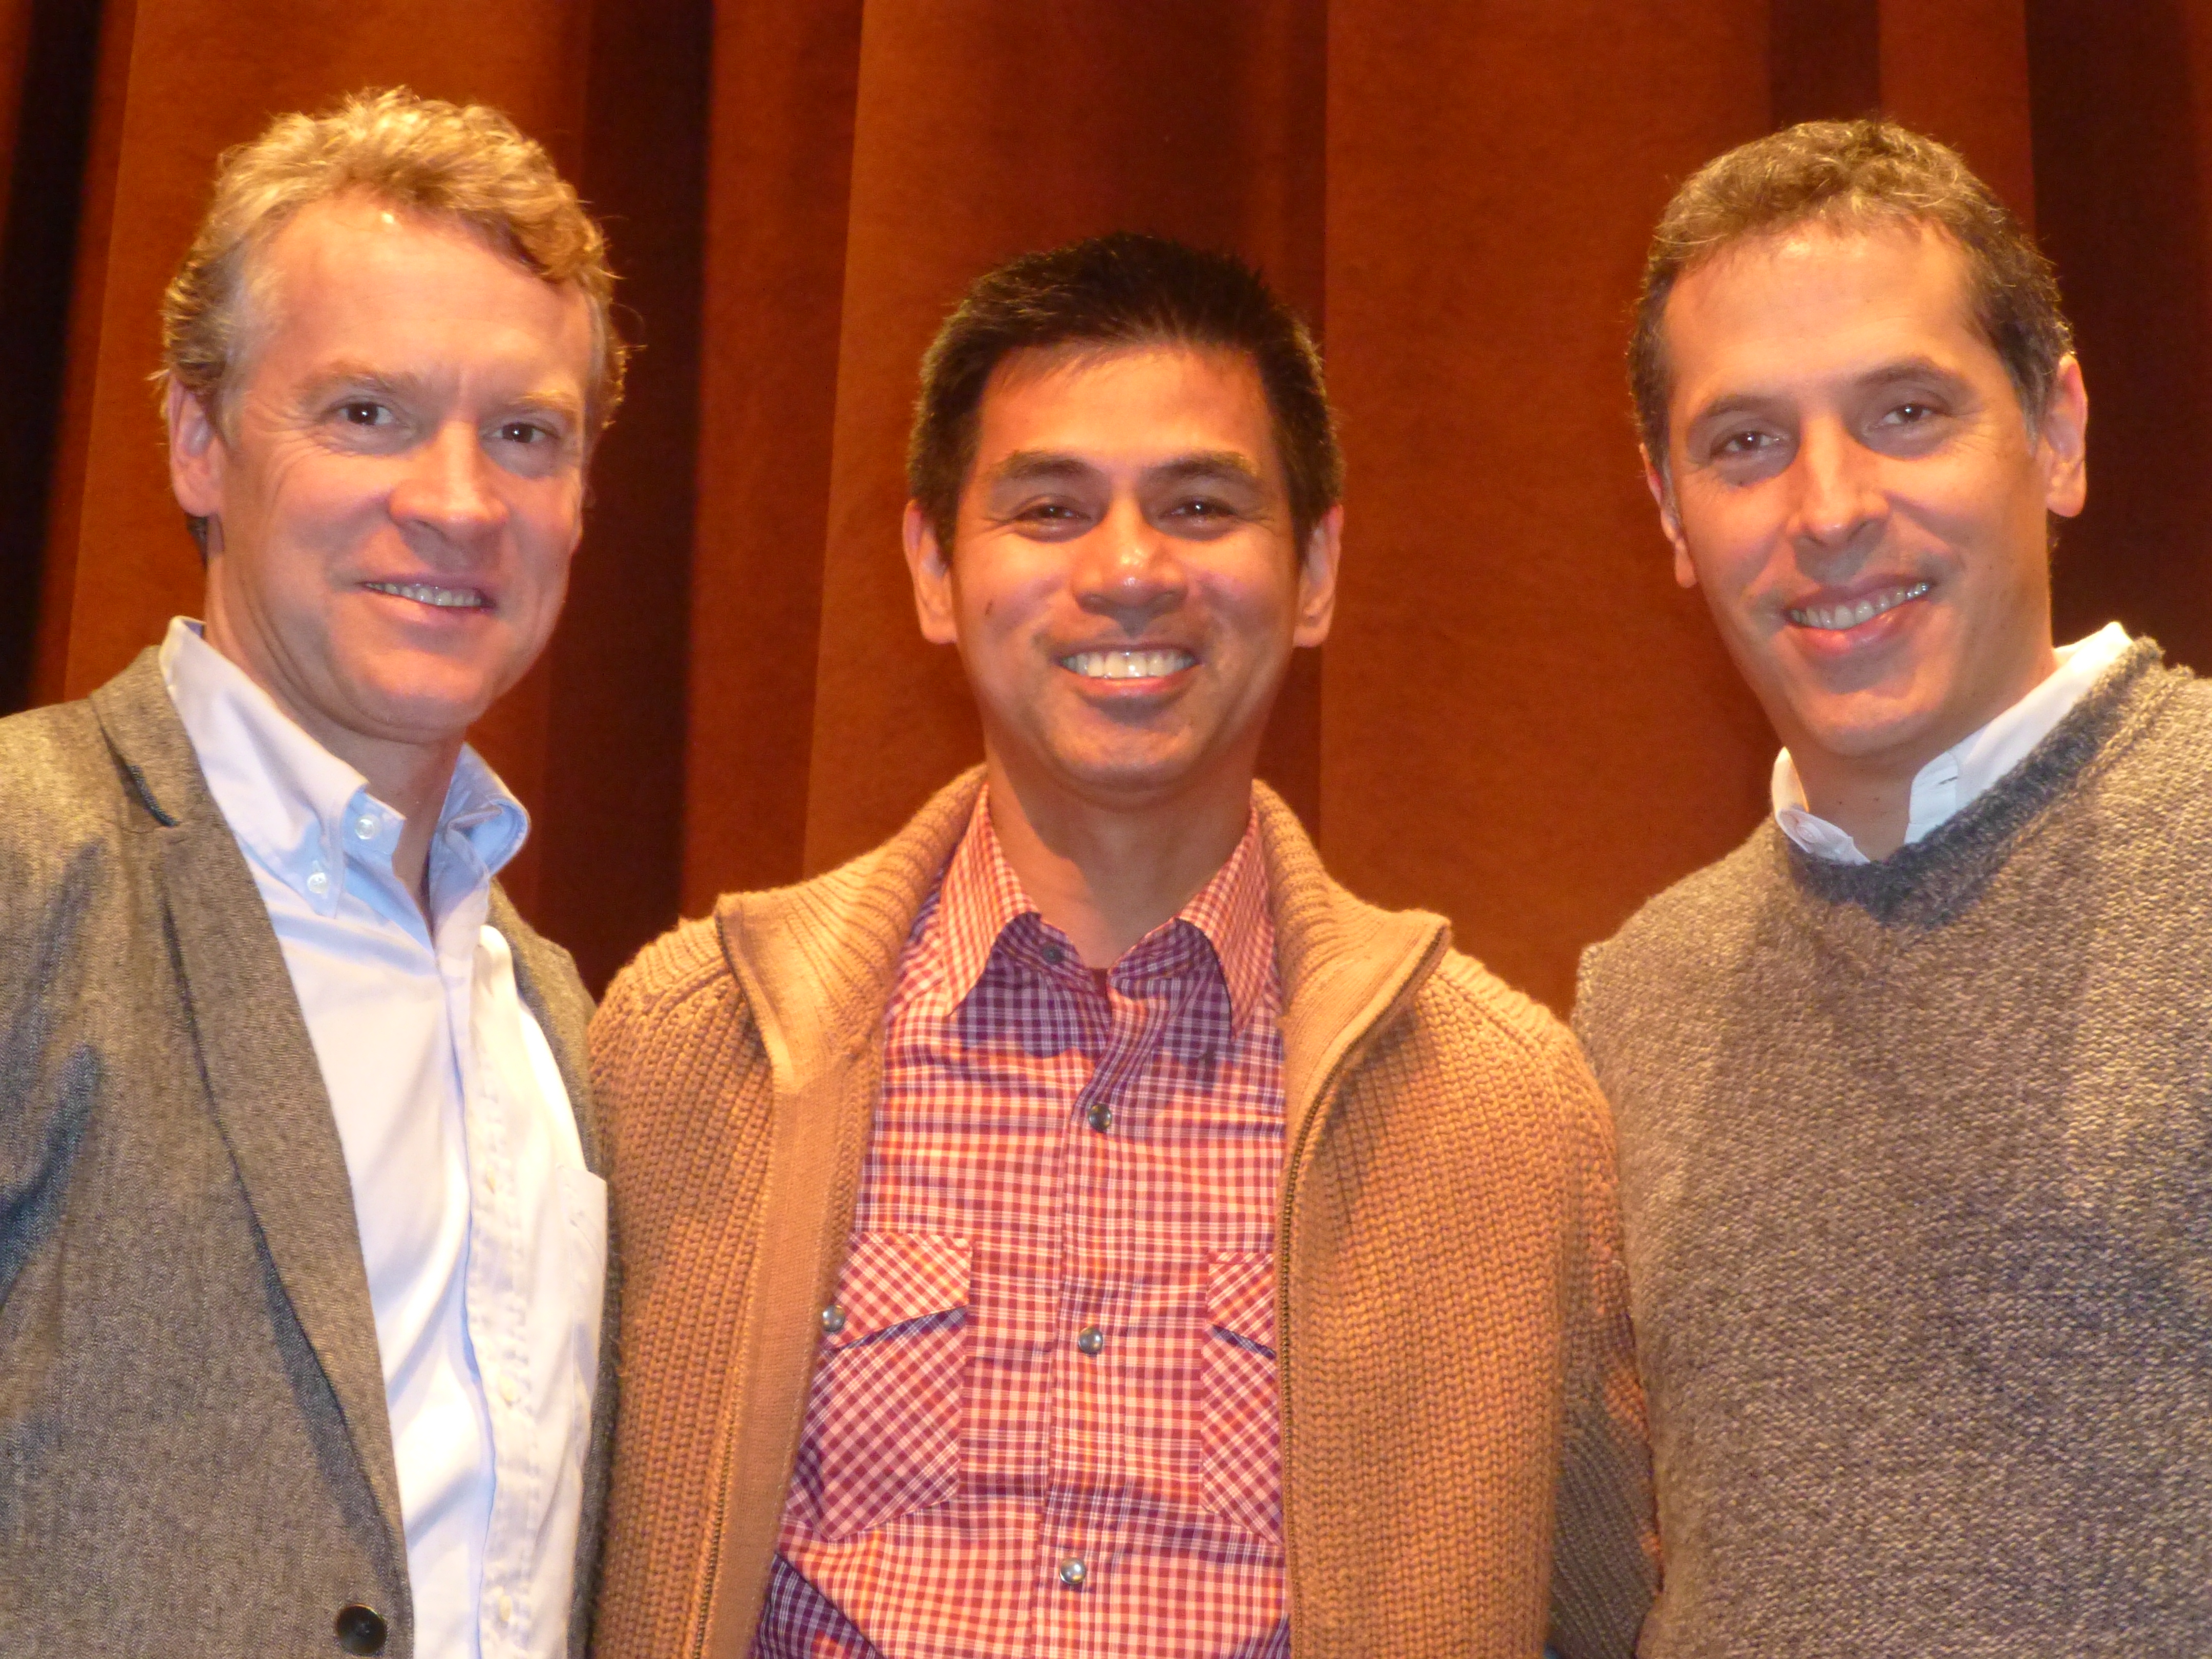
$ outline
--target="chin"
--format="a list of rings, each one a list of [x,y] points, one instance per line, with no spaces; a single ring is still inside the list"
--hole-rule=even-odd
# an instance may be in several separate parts
[[[1052,769],[1083,794],[1109,800],[1151,797],[1173,793],[1199,770],[1197,757],[1179,747],[1170,750],[1148,750],[1141,751],[1056,753],[1052,756]]]
[[[1808,741],[1832,756],[1855,760],[1875,758],[1901,749],[1917,746],[1940,721],[1942,710],[1914,703],[1901,706],[1892,700],[1869,697],[1838,700],[1841,703],[1798,711],[1798,725]]]
[[[398,673],[387,669],[360,686],[356,701],[383,728],[402,740],[436,744],[461,736],[488,710],[503,688],[482,675],[441,672]]]

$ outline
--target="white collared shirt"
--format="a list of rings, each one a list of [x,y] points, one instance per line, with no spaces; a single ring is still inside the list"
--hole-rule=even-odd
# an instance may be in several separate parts
[[[416,1628],[415,1650],[425,1659],[565,1654],[605,1277],[606,1192],[586,1170],[572,1108],[543,1030],[519,999],[509,945],[487,921],[491,878],[522,844],[527,816],[472,750],[462,751],[429,854],[432,927],[391,864],[403,820],[184,619],[175,620],[161,649],[161,671],[210,787],[254,875],[301,1007],[337,1125],[370,1291],[398,1469]]]
[[[2010,708],[1920,769],[1911,787],[1905,844],[1919,842],[1946,823],[2027,757],[2133,642],[2116,621],[2077,642],[2057,648],[2057,669]],[[1776,821],[1784,832],[1805,852],[1834,863],[1863,865],[1869,862],[1848,832],[1811,811],[1792,757],[1786,747],[1778,755],[1772,771],[1771,799]]]

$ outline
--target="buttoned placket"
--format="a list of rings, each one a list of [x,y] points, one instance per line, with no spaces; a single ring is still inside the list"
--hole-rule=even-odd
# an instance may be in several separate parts
[[[463,1314],[490,1440],[495,1479],[484,1544],[477,1635],[482,1654],[526,1651],[531,1635],[526,1578],[529,1565],[500,1543],[528,1534],[547,1473],[540,1466],[527,1407],[532,1394],[522,1293],[522,1218],[514,1211],[507,1112],[522,1104],[508,1101],[477,1037],[475,1019],[483,932],[488,918],[488,873],[466,834],[474,815],[459,815],[443,824],[430,849],[428,883],[434,925],[402,888],[392,864],[402,820],[364,791],[356,794],[325,841],[345,848],[344,861],[387,891],[395,921],[426,957],[438,979],[458,1087],[459,1122],[447,1124],[462,1145],[468,1182],[468,1247]]]
[[[488,905],[482,864],[466,836],[467,818],[457,817],[441,830],[433,891],[450,886],[460,895],[442,916],[438,930],[439,969],[451,1012],[464,1106],[462,1128],[470,1178],[469,1259],[465,1278],[465,1316],[490,1426],[495,1479],[478,1606],[480,1644],[485,1655],[525,1652],[532,1638],[528,1562],[511,1546],[529,1535],[549,1478],[530,1409],[538,1392],[526,1336],[525,1223],[515,1205],[512,1115],[526,1104],[509,1098],[476,1027]]]
[[[1085,1492],[1119,1486],[1131,1456],[1109,1333],[1127,1322],[1120,1297],[1085,1269],[1088,1261],[1113,1258],[1131,1243],[1120,1234],[1117,1186],[1129,1179],[1125,1164],[1149,1127],[1132,1086],[1160,1056],[1163,1042],[1200,982],[1188,953],[1209,950],[1189,925],[1180,921],[1124,956],[1101,986],[1063,938],[1039,919],[1035,923],[1045,939],[1041,974],[1057,994],[1071,1000],[1092,1066],[1064,1117],[1054,1202],[1061,1220],[1060,1304],[1048,1375],[1048,1481],[1041,1516],[1032,1624],[1036,1651],[1060,1655],[1101,1654],[1103,1620],[1085,1615],[1111,1588],[1119,1526],[1085,1499]],[[1096,1466],[1087,1468],[1071,1461],[1079,1443]],[[1087,1442],[1072,1426],[1082,1421],[1095,1426]]]

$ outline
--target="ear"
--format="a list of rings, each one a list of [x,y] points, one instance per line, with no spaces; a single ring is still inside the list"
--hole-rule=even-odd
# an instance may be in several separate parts
[[[173,495],[185,513],[195,518],[218,519],[222,509],[228,450],[203,399],[171,379],[165,395],[165,416],[167,432],[169,467]]]
[[[1292,640],[1295,647],[1317,647],[1325,641],[1331,629],[1340,556],[1343,508],[1340,504],[1330,507],[1310,531],[1300,555],[1297,616]]]
[[[942,547],[934,526],[919,501],[908,501],[902,520],[902,545],[912,582],[918,619],[923,637],[932,644],[950,645],[957,643],[957,611],[949,549]]]
[[[2086,504],[2086,433],[2088,409],[2086,389],[2078,360],[2070,353],[2061,361],[2037,431],[2038,459],[2045,474],[2047,510],[2067,518],[2078,514]]]
[[[1695,587],[1698,578],[1680,525],[1679,509],[1668,479],[1653,463],[1647,447],[1638,445],[1646,484],[1657,507],[1662,531],[1674,550],[1674,571],[1678,585],[1685,588]]]

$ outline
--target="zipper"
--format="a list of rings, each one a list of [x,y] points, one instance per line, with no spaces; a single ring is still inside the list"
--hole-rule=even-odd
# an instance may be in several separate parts
[[[725,1434],[726,1457],[718,1461],[715,1485],[717,1490],[708,1540],[706,1573],[696,1617],[695,1633],[690,1647],[692,1659],[702,1659],[710,1627],[714,1591],[719,1574],[721,1540],[726,1524],[728,1504],[727,1448],[732,1442],[728,1431],[731,1427],[726,1413],[722,1425]]]
[[[1379,1013],[1356,1041],[1347,1045],[1326,1073],[1285,1164],[1277,1239],[1277,1370],[1279,1420],[1287,1426],[1290,1407],[1290,1250],[1297,1186],[1312,1141],[1327,1115],[1329,1101],[1345,1077],[1395,1016],[1407,999],[1423,983],[1449,947],[1447,936],[1440,929]],[[1297,1583],[1290,1505],[1285,1502],[1284,1533],[1285,1617],[1290,1620],[1293,1610],[1289,1605]],[[1291,1619],[1294,1655],[1297,1623]],[[1288,1468],[1285,1463],[1283,1476],[1287,1485]]]
[[[713,1614],[730,1498],[730,1465],[736,1451],[735,1419],[744,1402],[734,1395],[724,1411],[720,1426],[724,1445],[714,1477],[715,1498],[708,1539],[708,1556],[690,1647],[690,1659],[702,1659],[714,1622]],[[845,1045],[846,1071],[840,1085],[848,1089],[855,1085],[855,1072],[866,1072],[871,1099],[881,1085],[880,1058],[872,1071],[867,1067],[876,1040],[863,1036]],[[849,1239],[859,1195],[859,1170],[854,1169],[852,1187],[853,1205],[840,1217],[832,1217],[833,1237],[841,1242],[834,1249],[842,1261],[843,1241]],[[802,1434],[814,1370],[820,1360],[817,1351],[799,1391],[799,1422],[793,1427],[794,1440]],[[864,1157],[869,1127],[865,1121],[853,1159],[856,1164]],[[759,1271],[757,1254],[748,1276]],[[840,1147],[841,1166],[846,1154]]]

